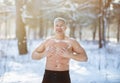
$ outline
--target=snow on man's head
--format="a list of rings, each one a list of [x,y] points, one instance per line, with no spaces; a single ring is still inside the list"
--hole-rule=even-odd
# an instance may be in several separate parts
[[[57,22],[62,21],[63,21],[66,26],[66,20],[65,19],[61,17],[58,17],[54,19],[54,26]]]

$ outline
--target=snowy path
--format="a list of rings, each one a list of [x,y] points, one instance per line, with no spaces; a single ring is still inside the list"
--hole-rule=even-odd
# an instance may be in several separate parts
[[[120,45],[118,44],[111,43],[107,44],[106,49],[105,48],[101,49],[98,49],[98,46],[96,42],[82,41],[81,40],[81,44],[85,49],[87,53],[88,57],[88,62],[79,62],[72,60],[70,62],[70,72],[72,83],[120,83],[120,49]],[[40,41],[31,41],[28,43],[28,47],[30,52],[26,55],[20,56],[18,54],[16,41],[15,40],[3,41],[4,40],[0,41],[0,83],[41,83],[41,79],[42,80],[45,67],[45,59],[38,61],[31,60],[31,53],[32,51]]]

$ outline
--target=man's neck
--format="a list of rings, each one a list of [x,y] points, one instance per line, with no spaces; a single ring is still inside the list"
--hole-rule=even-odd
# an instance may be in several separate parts
[[[56,34],[55,37],[55,39],[62,40],[66,39],[65,38],[65,34]]]

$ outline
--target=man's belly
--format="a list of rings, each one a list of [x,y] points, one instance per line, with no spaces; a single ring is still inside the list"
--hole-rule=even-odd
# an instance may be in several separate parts
[[[46,69],[49,70],[62,71],[69,70],[69,60],[68,59],[54,58],[54,60],[52,59],[48,59],[46,62]]]

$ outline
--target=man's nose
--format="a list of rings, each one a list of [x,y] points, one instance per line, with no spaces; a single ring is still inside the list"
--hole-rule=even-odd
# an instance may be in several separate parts
[[[58,26],[57,29],[62,29],[62,27]]]

